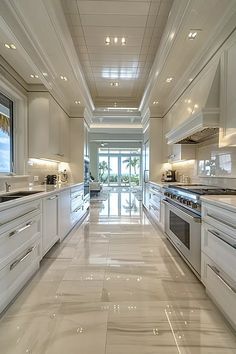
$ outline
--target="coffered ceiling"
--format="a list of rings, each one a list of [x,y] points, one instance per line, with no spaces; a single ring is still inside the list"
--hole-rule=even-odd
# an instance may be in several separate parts
[[[63,8],[75,47],[84,72],[87,83],[95,106],[100,107],[106,107],[115,105],[125,107],[138,107],[154,59],[163,33],[173,0],[131,1],[116,1],[109,0],[105,1],[95,0],[97,1],[62,0]],[[110,45],[106,45],[105,41],[108,36],[110,39]],[[126,45],[121,44],[121,38],[125,38]],[[112,83],[117,83],[118,86],[111,86]],[[117,38],[117,43],[114,43],[114,38]]]

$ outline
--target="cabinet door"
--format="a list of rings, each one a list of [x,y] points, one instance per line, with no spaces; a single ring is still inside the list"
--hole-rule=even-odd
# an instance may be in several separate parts
[[[227,146],[236,146],[236,79],[236,37],[235,35],[228,49],[223,52],[221,59],[221,104],[220,127],[220,132],[219,143],[220,147]]]
[[[48,197],[43,200],[43,229],[42,242],[43,256],[47,253],[52,246],[57,242],[59,238],[58,233],[58,195],[53,195],[49,197]]]
[[[61,109],[58,105],[54,100],[54,99],[50,98],[50,113],[49,118],[50,142],[50,150],[53,155],[54,155],[54,159],[60,160],[62,156],[62,153],[60,147],[60,141],[61,121],[61,116],[62,114]]]
[[[61,241],[63,240],[70,230],[71,226],[70,221],[71,205],[70,190],[66,190],[66,191],[61,192],[59,198],[59,219],[60,221],[58,226],[59,232],[59,236]]]
[[[69,162],[70,160],[70,120],[68,116],[62,111],[60,124],[60,154],[62,155],[61,157],[64,162]]]

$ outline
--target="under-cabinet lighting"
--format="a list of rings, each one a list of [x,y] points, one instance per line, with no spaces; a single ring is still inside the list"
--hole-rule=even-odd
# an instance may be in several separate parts
[[[111,40],[110,37],[106,37],[105,42],[106,45],[110,45]]]

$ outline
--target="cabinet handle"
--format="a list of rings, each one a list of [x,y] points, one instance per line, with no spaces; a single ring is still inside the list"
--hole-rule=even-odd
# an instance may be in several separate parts
[[[210,217],[215,220],[221,223],[234,229],[236,229],[236,226],[228,222],[223,220],[224,219],[219,218],[208,213],[207,212],[207,216]]]
[[[224,242],[228,245],[235,249],[236,249],[236,244],[232,244],[225,239],[223,235],[218,232],[214,230],[209,230],[208,228],[208,232],[212,234],[214,236],[218,238]]]
[[[220,273],[220,270],[214,266],[213,266],[209,264],[206,265],[216,274],[216,275],[224,284],[229,290],[235,294],[236,294],[236,289],[235,289],[224,279]]]
[[[48,200],[53,200],[58,198],[57,194],[56,196],[53,196],[46,199]]]
[[[11,264],[10,267],[10,271],[14,269],[17,265],[27,258],[32,251],[33,251],[34,247],[30,247],[32,248],[29,248],[25,254],[19,259],[18,259]]]
[[[24,226],[9,233],[9,238],[10,238],[16,235],[17,234],[21,233],[22,232],[31,227],[34,222],[32,221],[29,222]]]

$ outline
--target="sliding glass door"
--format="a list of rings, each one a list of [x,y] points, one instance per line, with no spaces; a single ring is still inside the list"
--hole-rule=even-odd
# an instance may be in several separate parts
[[[132,151],[112,150],[113,149],[107,150],[100,149],[98,164],[99,178],[102,183],[107,186],[140,186],[140,165],[141,161],[140,154]]]

